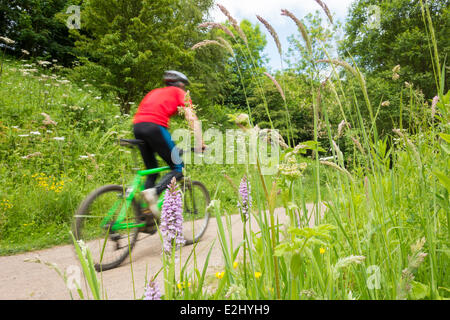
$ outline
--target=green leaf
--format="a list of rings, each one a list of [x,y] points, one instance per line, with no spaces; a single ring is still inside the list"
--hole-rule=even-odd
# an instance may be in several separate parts
[[[442,142],[441,147],[446,153],[446,154],[450,154],[450,148],[445,144],[443,143]]]
[[[409,294],[411,299],[415,300],[419,300],[424,299],[429,296],[430,292],[430,288],[426,285],[419,282],[413,281],[412,280],[411,286],[411,290]]]
[[[300,270],[302,260],[300,254],[294,254],[291,259],[290,264],[291,273],[295,276],[296,275],[298,275],[298,271]]]
[[[445,174],[439,171],[433,171],[433,172],[437,177],[442,185],[450,192],[450,178],[445,175]]]
[[[440,137],[448,143],[450,143],[450,134],[442,133],[438,134],[440,135]]]

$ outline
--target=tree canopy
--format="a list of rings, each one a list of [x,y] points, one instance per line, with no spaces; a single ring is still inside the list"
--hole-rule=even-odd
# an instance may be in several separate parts
[[[358,0],[352,4],[345,29],[346,38],[339,47],[342,56],[352,56],[360,68],[373,75],[381,74],[383,72],[390,72],[394,66],[400,65],[402,78],[422,89],[426,97],[432,98],[436,93],[436,84],[431,66],[430,35],[425,26],[420,0],[396,0],[392,1]],[[450,0],[431,0],[426,2],[429,8],[432,18],[436,41],[439,48],[441,62],[450,54]],[[371,12],[368,7],[375,4],[379,9],[378,23],[370,27],[369,20]],[[448,91],[448,80],[450,76],[450,72],[447,68],[446,78]]]

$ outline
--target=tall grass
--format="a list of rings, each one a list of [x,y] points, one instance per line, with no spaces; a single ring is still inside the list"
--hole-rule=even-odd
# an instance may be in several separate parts
[[[449,259],[450,215],[448,166],[449,162],[449,121],[450,93],[444,94],[443,81],[445,64],[439,61],[428,8],[421,2],[424,22],[430,35],[430,51],[436,77],[438,102],[433,117],[429,114],[423,126],[408,131],[397,128],[390,136],[379,137],[376,125],[376,113],[367,91],[364,75],[354,63],[331,57],[322,61],[311,61],[310,87],[313,94],[314,130],[314,141],[283,149],[279,172],[271,177],[262,176],[260,164],[245,166],[245,170],[231,173],[247,177],[252,191],[252,210],[248,220],[242,219],[243,238],[241,242],[234,244],[232,235],[235,230],[218,189],[210,209],[216,218],[218,231],[217,236],[224,262],[223,268],[214,274],[208,267],[210,250],[204,266],[188,267],[188,261],[197,259],[195,246],[186,262],[176,261],[172,256],[164,259],[165,271],[162,275],[165,286],[164,299],[418,299],[449,299]],[[344,117],[354,130],[355,156],[352,168],[346,167],[340,150],[333,138],[333,128],[327,115],[327,109],[320,98],[325,92],[329,89]],[[319,110],[323,118],[336,162],[319,161],[318,129]],[[321,85],[319,72],[313,67],[318,63],[328,63],[333,71],[332,77]],[[342,68],[359,82],[359,88],[349,89],[340,76],[338,68]],[[308,174],[314,178],[309,185],[316,189],[313,206],[308,206],[305,193]],[[404,106],[414,111],[423,108],[422,100],[413,96]],[[275,212],[277,206],[283,206],[283,212],[288,218],[286,223],[280,223]],[[314,152],[315,158],[304,163],[303,152],[308,149]],[[364,105],[369,111],[368,123],[364,120],[360,108]],[[231,186],[228,195],[238,201],[239,197]],[[321,188],[322,179],[328,191],[324,201]],[[363,100],[358,102],[356,90],[362,90]],[[355,116],[349,119],[344,116],[349,113]],[[289,17],[299,21],[291,12]],[[178,262],[179,272],[174,271]],[[214,290],[207,290],[212,285]]]
[[[450,94],[443,96],[443,86],[436,87],[441,102],[439,116],[426,119],[426,125],[407,132],[397,129],[389,136],[381,138],[377,131],[375,113],[367,91],[365,78],[359,68],[343,60],[330,58],[316,63],[328,63],[333,65],[333,77],[322,85],[311,80],[311,91],[316,96],[313,100],[315,140],[317,144],[319,109],[323,115],[333,153],[338,160],[333,163],[316,160],[310,164],[316,175],[316,186],[320,185],[320,173],[325,165],[335,169],[324,171],[330,196],[323,204],[319,195],[315,200],[314,224],[306,223],[311,213],[293,190],[292,184],[301,184],[303,177],[301,172],[297,175],[279,173],[269,185],[257,170],[251,180],[254,185],[254,210],[250,219],[256,222],[258,232],[248,229],[249,223],[242,221],[244,232],[243,245],[235,246],[230,242],[232,229],[219,218],[224,214],[219,205],[215,207],[218,226],[218,236],[223,254],[225,276],[219,280],[219,289],[213,298],[228,297],[243,299],[437,299],[448,297],[449,276],[446,272],[448,265],[449,216],[448,195],[448,143],[448,102]],[[359,135],[352,137],[359,155],[352,169],[345,168],[341,151],[332,138],[332,127],[327,116],[327,109],[319,97],[327,87],[331,88],[343,115],[356,108],[356,119],[346,119]],[[346,91],[336,67],[342,67],[358,81],[364,100],[359,102],[355,91]],[[284,227],[275,222],[274,208],[278,197],[283,198],[285,214],[291,218]],[[413,94],[407,106],[412,111],[422,109],[422,101]],[[363,104],[369,111],[369,122],[366,126],[360,109]],[[424,6],[424,21],[432,35],[433,29]],[[236,258],[245,260],[242,268],[234,269],[233,262]],[[313,71],[310,79],[319,79],[318,71]],[[442,66],[433,53],[434,66]],[[436,49],[435,40],[431,36],[431,47]],[[285,159],[292,149],[288,149],[283,154]],[[313,145],[312,149],[318,154],[318,148]],[[327,207],[325,211],[318,211],[323,206]]]

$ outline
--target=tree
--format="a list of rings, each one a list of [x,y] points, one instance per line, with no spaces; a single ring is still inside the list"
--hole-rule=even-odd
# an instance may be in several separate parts
[[[323,27],[322,20],[319,11],[316,11],[314,15],[310,13],[304,17],[301,21],[307,34],[308,34],[311,51],[308,50],[308,46],[305,39],[301,36],[301,32],[294,33],[288,38],[289,44],[286,60],[289,70],[299,74],[313,74],[315,70],[322,71],[328,68],[328,66],[324,64],[313,64],[312,61],[316,61],[320,59],[327,59],[327,55],[324,50],[325,49],[330,55],[332,48],[332,41],[335,30],[340,26],[336,25],[331,29]]]
[[[0,0],[0,34],[8,37],[16,41],[14,47],[14,53],[21,55],[20,49],[26,50],[34,56],[56,59],[67,66],[74,58],[74,42],[70,39],[68,29],[64,21],[58,18],[57,14],[69,6],[70,1],[66,0],[51,0],[47,1],[33,0]]]
[[[425,27],[425,23],[423,19],[420,0],[396,0],[388,1],[366,0],[358,0],[353,3],[349,14],[349,18],[345,28],[346,38],[340,46],[340,52],[342,56],[347,57],[352,56],[359,67],[371,76],[376,76],[384,72],[390,72],[394,66],[400,65],[402,80],[407,81],[421,88],[426,97],[431,98],[436,95],[436,84],[431,63],[429,35]],[[449,0],[432,0],[423,2],[429,6],[431,14],[441,61],[447,60],[450,52],[450,31]],[[370,5],[379,7],[379,24],[367,24],[372,11],[368,9]],[[446,73],[447,82],[445,91],[447,91],[450,72],[447,68]]]
[[[77,40],[76,47],[80,52],[79,57],[81,65],[75,68],[75,76],[93,80],[95,85],[106,94],[111,93],[117,96],[121,104],[121,111],[128,114],[131,109],[131,104],[141,99],[146,92],[162,84],[162,75],[165,70],[176,69],[186,73],[193,72],[199,75],[202,71],[194,68],[199,65],[194,60],[194,52],[188,49],[194,44],[199,35],[196,27],[203,19],[204,14],[212,4],[212,0],[91,0],[86,2],[82,11],[82,24],[89,33],[85,34],[76,30],[72,31]]]
[[[266,71],[267,57],[263,54],[267,41],[258,24],[253,26],[251,22],[247,20],[243,20],[240,24],[240,28],[245,33],[247,40],[246,44],[236,31],[232,29],[235,35],[235,40],[228,38],[232,45],[235,56],[228,61],[225,72],[227,76],[227,81],[222,92],[223,98],[222,103],[228,107],[240,109],[246,111],[255,107],[255,99],[263,94],[262,87],[262,82],[263,72]],[[227,37],[224,33],[222,37]]]

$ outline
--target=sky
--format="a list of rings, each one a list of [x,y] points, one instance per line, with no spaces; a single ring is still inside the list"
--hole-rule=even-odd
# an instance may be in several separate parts
[[[275,43],[265,27],[257,20],[256,15],[259,15],[270,23],[277,33],[283,48],[288,48],[287,36],[299,32],[294,22],[289,18],[281,15],[281,9],[286,9],[293,13],[297,18],[301,19],[309,13],[314,13],[317,9],[326,23],[327,18],[321,7],[313,0],[216,0],[216,2],[224,6],[236,20],[246,19],[254,23],[258,23],[266,36],[267,43],[265,52],[270,60],[269,65],[272,69],[279,69],[281,64],[280,59]],[[334,20],[339,20],[344,23],[349,7],[353,0],[321,0],[327,5],[333,16]],[[226,18],[216,5],[210,13],[214,22],[225,22]]]

